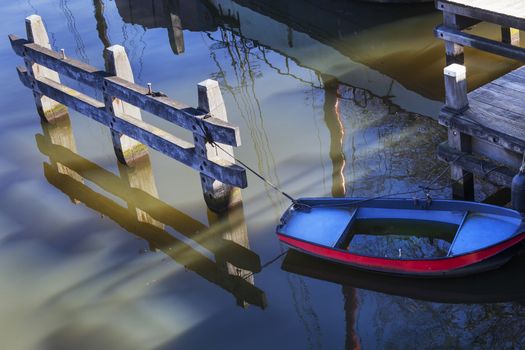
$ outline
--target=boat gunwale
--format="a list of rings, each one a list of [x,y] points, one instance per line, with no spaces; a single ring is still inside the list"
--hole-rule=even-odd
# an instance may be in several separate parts
[[[389,272],[404,273],[438,274],[461,269],[471,266],[496,256],[507,250],[517,245],[525,240],[525,231],[521,231],[520,233],[496,244],[480,249],[459,255],[453,256],[437,257],[425,259],[400,259],[384,258],[376,256],[370,256],[352,253],[346,250],[333,247],[325,246],[293,237],[277,232],[280,240],[286,244],[295,248],[316,256],[334,261],[369,270]],[[465,263],[458,266],[446,269],[433,269],[428,267],[425,269],[420,269],[411,267],[399,266],[387,262],[392,262],[399,263],[403,265],[432,263],[445,262],[453,260],[458,260],[468,255],[475,255],[500,245],[504,247],[489,255],[476,260],[470,263]],[[316,246],[323,249],[335,251],[347,256],[351,256],[360,258],[373,259],[385,262],[388,266],[367,265],[353,261],[349,261],[341,259],[335,257],[314,252],[310,250],[299,247],[281,238],[287,238],[292,241],[298,241],[310,245]],[[512,240],[516,240],[513,244],[506,246]]]

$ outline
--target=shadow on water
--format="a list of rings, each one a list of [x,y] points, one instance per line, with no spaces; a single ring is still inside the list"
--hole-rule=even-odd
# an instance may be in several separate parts
[[[525,305],[525,281],[521,277],[525,267],[525,254],[518,255],[500,269],[479,274],[460,278],[435,279],[431,278],[411,278],[380,274],[356,269],[317,258],[292,250],[290,250],[283,262],[282,269],[289,272],[342,285],[421,300],[441,303],[470,304],[511,302],[518,302]]]
[[[40,152],[50,158],[48,163],[44,163],[44,174],[48,182],[67,195],[76,204],[83,204],[112,220],[130,233],[148,242],[151,251],[161,251],[173,260],[208,281],[219,286],[234,296],[238,305],[245,307],[251,304],[263,308],[267,307],[265,293],[255,286],[254,274],[261,270],[260,257],[249,249],[249,244],[240,192],[236,193],[232,209],[220,215],[208,211],[209,227],[158,199],[158,195],[149,158],[144,159],[133,167],[126,167],[119,164],[120,177],[77,154],[76,147],[69,119],[65,118],[52,123],[42,122],[43,135],[37,133],[36,140]],[[109,197],[95,191],[88,186],[86,182],[93,183],[101,189],[125,202],[127,206],[122,206]],[[170,227],[179,234],[180,238],[170,233],[166,226]],[[196,245],[202,248],[196,249]]]

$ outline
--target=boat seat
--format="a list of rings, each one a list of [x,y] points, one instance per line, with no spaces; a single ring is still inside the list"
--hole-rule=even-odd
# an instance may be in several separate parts
[[[283,228],[282,233],[289,236],[321,245],[334,247],[340,238],[346,231],[351,223],[355,213],[356,209],[351,210],[347,209],[329,208],[312,208],[310,212],[295,211],[291,214]]]
[[[449,256],[454,255],[458,255],[478,250],[496,244],[509,238],[515,234],[520,224],[520,220],[516,218],[512,218],[500,215],[481,213],[469,213],[464,222],[457,233],[449,251]]]

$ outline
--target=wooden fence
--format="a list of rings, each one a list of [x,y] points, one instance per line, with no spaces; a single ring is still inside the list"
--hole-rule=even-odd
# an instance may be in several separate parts
[[[206,80],[198,84],[198,108],[193,108],[171,99],[164,94],[152,91],[151,86],[145,87],[135,84],[130,64],[124,48],[116,44],[104,50],[106,70],[101,70],[66,56],[63,50],[56,52],[51,49],[46,29],[41,18],[35,14],[26,18],[27,39],[18,38],[14,35],[9,36],[12,48],[16,54],[24,58],[25,67],[17,67],[20,80],[24,85],[33,90],[38,111],[43,120],[50,122],[67,114],[66,107],[71,108],[110,128],[116,155],[120,162],[130,166],[147,153],[148,146],[200,172],[201,182],[206,203],[210,209],[220,212],[227,208],[233,187],[246,188],[247,184],[245,169],[233,163],[228,153],[233,154],[233,146],[240,146],[240,135],[239,128],[228,123],[225,105],[217,81]],[[140,109],[193,132],[194,145],[141,120]],[[98,100],[61,84],[59,73],[102,92],[105,101]],[[214,141],[220,143],[223,150],[215,148],[208,142],[210,138]]]

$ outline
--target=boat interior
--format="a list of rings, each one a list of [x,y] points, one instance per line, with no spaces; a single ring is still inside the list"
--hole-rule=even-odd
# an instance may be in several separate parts
[[[416,259],[452,257],[479,250],[506,240],[517,234],[521,223],[521,218],[501,213],[479,212],[464,210],[445,210],[393,208],[355,207],[326,207],[322,206],[303,210],[292,209],[287,212],[279,229],[279,233],[323,246],[346,250],[354,254],[396,259]]]

